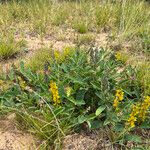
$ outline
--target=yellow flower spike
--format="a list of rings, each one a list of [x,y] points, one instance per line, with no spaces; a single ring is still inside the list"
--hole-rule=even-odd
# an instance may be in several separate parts
[[[50,92],[52,93],[54,105],[57,105],[61,103],[60,98],[58,91],[58,88],[55,82],[54,81],[50,81]]]
[[[144,100],[142,101],[144,102],[138,103],[137,104],[132,106],[132,111],[128,120],[129,121],[127,121],[131,128],[134,127],[135,127],[135,123],[136,121],[141,122],[141,121],[143,122],[146,118],[146,116],[148,112],[148,110],[150,106],[150,96],[146,96]]]
[[[114,99],[113,107],[116,108],[118,107],[119,102],[117,98]]]
[[[56,61],[59,61],[60,57],[60,54],[59,50],[54,50],[54,56]]]
[[[116,97],[118,97],[119,101],[122,101],[123,100],[124,92],[121,90],[116,90]]]
[[[139,116],[138,116],[141,121],[144,121],[148,112],[148,110],[150,106],[150,96],[146,96],[142,103],[141,102],[141,107],[139,112]]]
[[[63,50],[61,58],[61,62],[63,62],[68,55],[70,54],[71,50],[69,47],[65,47]]]
[[[121,90],[116,90],[116,93],[113,106],[117,109],[118,109],[119,102],[123,100],[124,94],[125,93]]]
[[[23,81],[21,77],[18,77],[19,84],[22,89],[25,90],[26,86],[27,86],[25,82],[26,81]]]
[[[121,60],[121,55],[122,57],[121,52],[116,52],[115,56],[117,60]]]

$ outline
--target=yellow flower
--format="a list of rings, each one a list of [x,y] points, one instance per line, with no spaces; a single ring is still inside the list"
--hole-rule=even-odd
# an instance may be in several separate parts
[[[118,108],[119,102],[117,98],[114,99],[113,107]]]
[[[146,105],[147,103],[147,107],[150,107],[150,96],[146,96],[144,102]]]
[[[19,84],[22,89],[24,90],[26,88],[26,84],[25,81],[23,81],[21,77],[18,77]]]
[[[51,81],[50,84],[50,90],[52,93],[54,105],[57,105],[61,103],[60,98],[58,91],[58,88],[55,82],[53,81]]]
[[[129,124],[131,128],[135,127],[135,123],[137,119],[134,115],[131,114],[129,119],[128,120],[128,124]]]
[[[125,93],[121,90],[116,90],[116,93],[113,105],[115,109],[118,109],[119,102],[123,100],[124,94]]]
[[[135,123],[137,120],[137,116],[139,113],[140,106],[139,108],[140,104],[138,102],[137,104],[132,106],[132,111],[129,118],[127,122],[128,122],[128,124],[131,128],[135,127]]]
[[[146,115],[148,112],[148,110],[150,106],[150,96],[146,96],[144,100],[141,104],[141,106],[139,112],[139,116],[138,116],[142,122],[143,121],[144,121],[146,117]]]
[[[59,50],[55,50],[54,52],[54,56],[56,61],[59,61],[61,54],[60,56],[60,51]]]
[[[115,56],[117,60],[121,60],[121,56],[122,58],[121,52],[116,52]]]
[[[150,106],[150,96],[146,96],[143,102],[139,103],[138,103],[135,105],[133,105],[131,115],[130,113],[130,118],[128,120],[128,124],[129,124],[131,128],[135,126],[135,122],[138,121],[138,122],[143,121],[145,120],[146,116],[146,115],[148,112],[148,110]]]
[[[122,101],[123,100],[124,92],[121,90],[116,90],[116,97],[118,97],[119,101]]]

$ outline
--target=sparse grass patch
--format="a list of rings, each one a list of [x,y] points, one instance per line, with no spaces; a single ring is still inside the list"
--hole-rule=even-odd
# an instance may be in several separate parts
[[[2,37],[0,40],[0,59],[7,59],[13,56],[22,50],[23,47],[25,47],[25,41],[22,40],[18,41],[15,40],[14,37]],[[11,36],[10,34],[9,36]]]
[[[143,86],[145,94],[150,94],[150,63],[148,60],[147,62],[143,62],[137,66],[137,71],[138,69],[137,73],[137,77],[139,81],[139,83]]]
[[[116,24],[118,27],[118,31],[119,38],[127,38],[131,39],[139,33],[140,33],[141,29],[142,29],[146,28],[149,23],[149,19],[150,15],[147,8],[148,8],[145,3],[144,1],[130,1],[126,0],[128,1],[123,1],[123,3],[119,5],[118,3],[117,5],[116,10]]]
[[[51,17],[52,19],[52,24],[56,25],[57,26],[64,24],[65,24],[67,18],[69,14],[69,10],[65,9],[65,7],[62,8],[61,6],[58,6],[58,8],[56,8],[53,10],[52,11],[53,16]],[[67,5],[66,6],[67,8]]]
[[[92,34],[82,34],[77,36],[79,37],[75,40],[76,44],[77,42],[80,46],[81,44],[90,45],[90,43],[94,42],[95,38],[96,37]]]
[[[81,22],[79,21],[80,22],[75,22],[73,26],[74,29],[81,34],[83,34],[88,32],[88,27],[86,22],[82,21]]]
[[[26,65],[27,67],[31,68],[32,71],[42,70],[44,68],[44,64],[48,61],[51,61],[52,55],[52,50],[48,48],[42,48],[38,50],[37,51],[28,62]]]
[[[96,7],[95,10],[96,8],[95,13],[96,25],[98,26],[98,30],[108,28],[108,26],[111,26],[111,21],[113,20],[114,16],[112,15],[114,15],[112,10],[112,6],[108,4],[109,5],[106,5],[102,6],[104,5]]]

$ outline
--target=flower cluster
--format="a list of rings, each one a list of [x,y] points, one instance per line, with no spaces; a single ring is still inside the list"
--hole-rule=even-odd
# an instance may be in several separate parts
[[[140,103],[136,103],[138,104],[132,106],[132,111],[130,115],[130,118],[128,120],[128,124],[129,124],[131,128],[135,127],[135,123],[137,120],[137,115],[139,114],[140,108]]]
[[[60,98],[58,91],[58,88],[55,82],[53,81],[51,81],[50,84],[50,90],[52,93],[54,105],[57,105],[61,103]]]
[[[18,81],[20,86],[23,90],[26,88],[26,84],[24,80],[23,81],[21,77],[18,77]]]
[[[146,96],[143,102],[139,103],[138,103],[135,105],[133,105],[131,115],[130,113],[130,118],[128,120],[128,124],[131,128],[135,127],[135,123],[136,121],[141,122],[139,121],[144,121],[146,117],[146,115],[150,106],[150,96]]]
[[[56,61],[61,63],[61,61],[62,63],[71,52],[71,48],[68,47],[64,48],[64,49],[61,53],[59,50],[55,50],[54,52],[54,56]]]
[[[20,77],[18,77],[18,81],[20,86],[22,90],[27,90],[29,92],[33,92],[33,91],[30,86],[28,86],[24,80]]]
[[[116,95],[115,96],[117,97],[115,97],[113,105],[115,109],[118,109],[119,102],[123,100],[124,94],[125,93],[121,90],[116,90]]]
[[[144,100],[141,104],[140,108],[139,117],[141,120],[142,121],[144,121],[146,117],[147,112],[150,106],[150,96],[146,96]]]
[[[59,60],[61,55],[59,50],[55,50],[54,53],[55,60],[58,61]]]
[[[120,52],[117,52],[115,55],[116,59],[119,61],[120,61],[122,56]]]

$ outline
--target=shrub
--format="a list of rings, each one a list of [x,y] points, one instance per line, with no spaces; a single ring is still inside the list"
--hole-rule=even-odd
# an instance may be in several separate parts
[[[52,143],[57,143],[56,141],[60,140],[71,127],[75,127],[80,129],[86,124],[91,129],[105,128],[106,127],[111,129],[110,136],[112,142],[126,142],[125,134],[129,137],[129,131],[136,126],[149,125],[149,118],[147,115],[150,102],[150,97],[145,94],[146,98],[143,97],[144,90],[138,86],[135,70],[130,66],[125,66],[120,60],[116,60],[115,56],[112,52],[101,49],[93,49],[93,48],[88,51],[77,50],[61,61],[61,55],[55,55],[49,63],[45,65],[44,73],[34,73],[29,69],[25,69],[22,63],[20,70],[14,68],[9,76],[13,86],[8,90],[1,93],[0,99],[2,108],[12,109],[18,112],[27,122],[29,127],[33,129],[35,133],[39,134],[43,138]],[[136,115],[143,113],[133,113],[135,105],[141,111],[144,103],[144,115],[142,120]],[[134,114],[134,117],[130,117]]]

